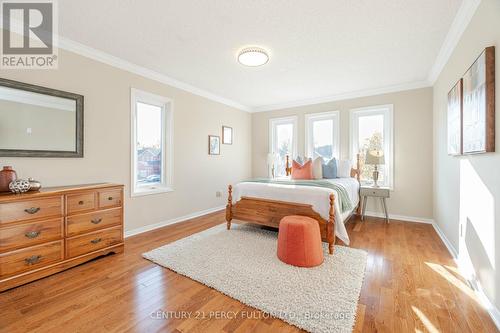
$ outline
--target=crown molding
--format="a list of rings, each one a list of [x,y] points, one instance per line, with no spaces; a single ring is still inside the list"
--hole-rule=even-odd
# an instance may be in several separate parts
[[[375,95],[400,91],[428,87],[431,85],[426,81],[420,81],[396,85],[380,88],[364,90],[317,98],[289,102],[285,103],[252,107],[244,105],[232,100],[219,96],[202,89],[183,82],[139,65],[137,65],[123,59],[85,45],[64,37],[58,36],[58,42],[57,47],[91,59],[159,82],[191,93],[250,113],[268,111],[293,107],[316,104],[334,101]]]
[[[188,92],[250,113],[257,112],[261,112],[301,106],[317,104],[335,101],[401,91],[428,87],[431,85],[426,81],[419,81],[395,85],[379,88],[363,90],[316,98],[262,106],[252,107],[248,106],[212,93],[144,67],[115,56],[61,36],[57,37],[57,47],[91,59],[156,81]]]
[[[139,75],[182,90],[208,99],[244,111],[249,112],[253,111],[250,107],[220,96],[178,80],[139,65],[134,64],[130,62],[112,55],[77,42],[64,37],[58,36],[58,42],[57,47],[100,62]]]
[[[234,108],[251,113],[256,112],[261,112],[318,104],[355,98],[365,97],[408,90],[423,88],[432,86],[448,61],[452,53],[482,0],[464,0],[455,17],[426,80],[410,82],[377,88],[356,91],[308,99],[251,107],[212,93],[142,66],[134,64],[128,61],[61,36],[58,36],[58,47],[80,55],[130,72],[165,84]]]
[[[434,63],[429,73],[428,78],[429,83],[433,85],[451,56],[461,37],[471,20],[482,0],[463,0],[462,4],[459,9],[452,23],[443,43]]]
[[[361,90],[357,91],[332,95],[309,99],[295,101],[276,104],[254,107],[251,112],[263,112],[297,107],[331,102],[336,101],[384,94],[408,90],[430,87],[430,83],[426,81],[417,81],[394,85],[378,88]]]

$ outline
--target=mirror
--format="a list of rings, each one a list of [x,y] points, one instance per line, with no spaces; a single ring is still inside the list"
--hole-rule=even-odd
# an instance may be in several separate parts
[[[0,79],[0,156],[23,157],[83,157],[83,96],[75,94],[52,89],[4,79]]]

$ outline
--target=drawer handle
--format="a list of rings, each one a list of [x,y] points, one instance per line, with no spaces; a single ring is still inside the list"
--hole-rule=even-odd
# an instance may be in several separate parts
[[[25,258],[25,261],[27,265],[32,265],[38,263],[42,257],[41,255],[34,255],[28,258]]]
[[[93,244],[97,244],[103,240],[100,238],[98,238],[96,239],[91,240],[92,245]]]
[[[113,200],[113,197],[109,196],[111,197],[108,197],[109,202],[110,201]]]
[[[91,223],[96,224],[98,224],[102,222],[102,218],[97,218],[99,219],[93,219],[92,218]]]
[[[29,214],[33,214],[37,213],[40,209],[40,207],[30,207],[32,208],[24,209],[25,212]]]
[[[83,199],[82,201],[81,199],[78,203],[79,205],[83,205],[84,203]]]
[[[41,232],[39,231],[30,231],[26,233],[25,232],[25,237],[30,238],[28,239],[33,239],[39,236]]]

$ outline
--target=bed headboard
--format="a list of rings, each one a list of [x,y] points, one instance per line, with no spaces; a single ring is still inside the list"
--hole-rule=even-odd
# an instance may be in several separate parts
[[[360,163],[360,155],[359,152],[356,156],[357,161],[356,162],[356,168],[351,168],[351,172],[350,174],[352,178],[356,178],[359,183],[360,181],[361,166]],[[287,176],[291,175],[292,169],[289,158],[289,155],[286,155],[286,163],[285,168],[286,176]]]

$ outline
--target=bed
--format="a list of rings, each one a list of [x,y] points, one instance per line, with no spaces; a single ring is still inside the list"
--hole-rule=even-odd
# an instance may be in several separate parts
[[[228,185],[228,199],[226,210],[227,229],[229,230],[233,220],[253,223],[271,227],[278,228],[280,220],[285,216],[292,215],[308,216],[316,220],[319,224],[322,240],[329,244],[329,253],[333,254],[336,237],[343,241],[348,246],[349,238],[344,225],[354,213],[359,212],[359,190],[360,186],[359,179],[360,175],[359,156],[355,167],[351,169],[351,178],[324,179],[313,181],[293,181],[287,178],[267,179],[258,179],[239,183],[234,186]],[[288,176],[291,172],[288,155],[286,161],[286,175]]]

